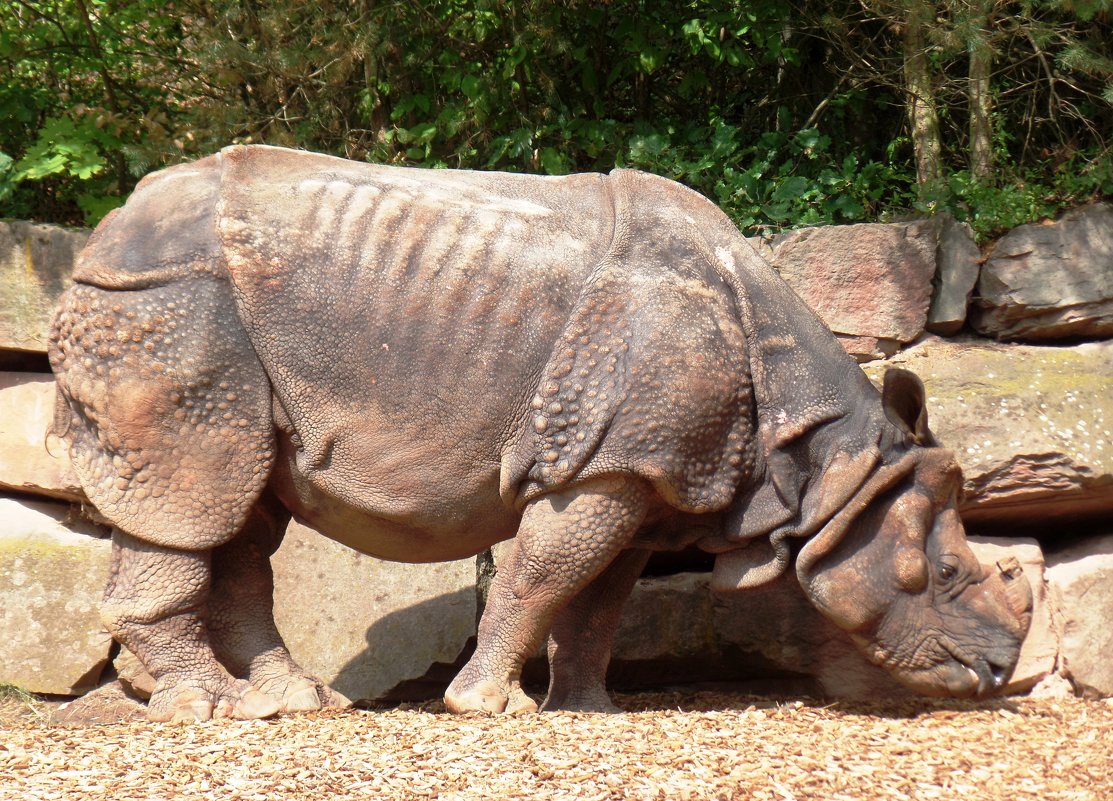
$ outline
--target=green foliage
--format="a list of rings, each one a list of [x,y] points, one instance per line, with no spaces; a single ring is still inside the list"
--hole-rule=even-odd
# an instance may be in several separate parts
[[[108,199],[94,191],[84,188],[95,186],[94,180],[105,173],[108,164],[106,154],[117,150],[121,144],[114,136],[98,128],[89,118],[77,121],[69,117],[48,118],[38,132],[35,140],[17,161],[0,153],[0,203],[17,194],[21,183],[51,181],[60,186],[68,186],[74,191],[76,202],[84,208],[88,205],[87,217],[98,219],[119,202],[118,198]],[[97,206],[98,202],[107,206]]]
[[[791,3],[786,0],[608,0],[429,0],[401,3],[271,0],[21,0],[0,7],[0,215],[93,224],[125,197],[143,173],[236,143],[266,142],[380,162],[563,174],[625,165],[668,175],[712,197],[745,229],[772,230],[801,225],[879,219],[916,210],[952,209],[985,235],[1081,200],[1109,195],[1113,159],[1106,136],[1113,127],[1113,26],[1109,1],[936,4],[929,58],[941,104],[946,178],[929,192],[918,192],[905,118],[900,25],[916,3]],[[974,46],[994,53],[995,177],[974,181],[967,170],[966,57]]]
[[[178,98],[166,85],[173,81],[170,63],[177,57],[181,32],[174,20],[153,3],[111,3],[100,0],[51,0],[0,5],[0,215],[29,217],[68,223],[94,223],[119,202],[152,161],[133,157],[168,134],[167,114]]]
[[[919,205],[922,211],[950,210],[958,220],[968,221],[980,241],[997,236],[1018,225],[1053,216],[1062,208],[1092,202],[1103,197],[1113,197],[1113,160],[1107,155],[1097,158],[1075,157],[1052,171],[1032,170],[1004,181],[989,183],[979,181],[967,171],[958,171],[951,176],[945,188]]]
[[[877,160],[861,164],[852,152],[840,157],[833,148],[830,138],[811,128],[791,134],[767,132],[758,136],[754,144],[746,144],[740,129],[720,119],[709,125],[665,132],[643,132],[632,137],[618,163],[665,175],[690,185],[716,201],[743,229],[774,230],[792,226],[855,222],[874,217],[885,207],[902,202],[908,179]]]

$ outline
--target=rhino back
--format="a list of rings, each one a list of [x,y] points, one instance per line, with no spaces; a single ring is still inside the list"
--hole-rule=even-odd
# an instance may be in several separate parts
[[[239,148],[224,151],[217,228],[243,322],[299,441],[295,468],[319,490],[350,505],[405,520],[473,517],[479,497],[497,501],[498,475],[503,448],[525,422],[530,396],[584,281],[609,248],[615,226],[605,178],[596,174],[556,179],[509,175],[391,168],[269,148]]]

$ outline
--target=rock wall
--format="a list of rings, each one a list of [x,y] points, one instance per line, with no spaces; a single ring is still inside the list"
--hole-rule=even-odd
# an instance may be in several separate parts
[[[1073,211],[1059,221],[1021,227],[979,250],[966,227],[944,217],[910,222],[804,229],[753,243],[825,320],[874,381],[891,365],[909,367],[926,381],[933,429],[957,454],[966,474],[963,513],[979,556],[988,563],[1015,554],[1035,588],[1037,613],[1009,691],[1049,692],[1065,686],[1085,695],[1113,695],[1113,442],[1113,209],[1101,204]],[[0,604],[0,681],[41,693],[78,694],[118,674],[141,693],[145,679],[104,633],[96,613],[110,550],[108,530],[96,524],[57,441],[47,436],[55,391],[43,357],[50,308],[66,285],[73,258],[88,232],[0,221]],[[436,565],[394,565],[363,557],[294,524],[275,559],[277,620],[295,655],[351,698],[436,696],[470,646],[476,615],[475,560]],[[857,697],[904,693],[885,673],[864,661],[846,637],[811,608],[789,576],[757,590],[727,595],[710,594],[706,561],[677,558],[656,561],[631,598],[616,643],[611,682],[620,688],[712,681],[746,682],[751,689]],[[541,682],[544,666],[539,660],[528,675]]]

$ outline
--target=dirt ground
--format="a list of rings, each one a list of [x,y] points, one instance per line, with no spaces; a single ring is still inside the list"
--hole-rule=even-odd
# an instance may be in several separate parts
[[[4,801],[110,799],[256,799],[269,801],[367,799],[747,799],[781,801],[796,799],[1025,799],[1085,801],[1113,799],[1113,701],[1013,699],[980,703],[922,701],[910,704],[832,704],[707,693],[620,695],[621,714],[538,714],[520,717],[449,715],[436,703],[381,710],[332,711],[250,722],[221,721],[195,725],[147,724],[122,707],[105,707],[107,715],[134,717],[124,722],[66,725],[47,707],[10,700],[0,705],[0,798]]]

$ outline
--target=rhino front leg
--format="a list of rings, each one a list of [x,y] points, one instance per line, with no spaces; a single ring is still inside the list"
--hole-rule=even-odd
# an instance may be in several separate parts
[[[211,583],[210,552],[170,549],[139,540],[116,528],[113,532],[111,571],[102,609],[102,618],[110,633],[137,656],[156,683],[148,708],[148,716],[152,721],[185,720],[207,720],[214,716],[247,719],[267,717],[279,711],[278,703],[246,682],[233,677],[215,657],[203,617]]]
[[[520,673],[526,658],[536,650],[559,611],[600,574],[630,542],[645,519],[650,504],[651,492],[643,482],[624,475],[596,478],[570,489],[539,498],[528,505],[504,567],[497,572],[479,628],[476,652],[447,689],[445,700],[450,711],[526,712],[536,710],[536,705],[520,688]]]
[[[547,697],[542,707],[543,711],[588,711],[609,712],[618,711],[606,691],[605,682],[615,632],[619,623],[625,602],[649,559],[649,550],[635,549],[623,552],[609,567],[578,594],[555,618],[548,642],[550,681]]]
[[[282,711],[292,712],[316,710],[324,706],[349,706],[350,701],[307,672],[292,658],[275,624],[273,598],[274,582],[270,558],[280,545],[290,518],[288,512],[275,502],[265,499],[257,503],[242,531],[230,542],[215,549],[212,556],[213,586],[209,603],[207,620],[215,653],[226,668],[278,702]]]

